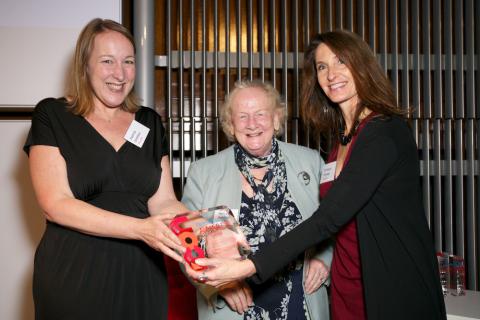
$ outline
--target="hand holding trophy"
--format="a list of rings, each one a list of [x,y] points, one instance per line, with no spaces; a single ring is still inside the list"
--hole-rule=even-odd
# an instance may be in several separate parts
[[[184,255],[185,260],[193,270],[199,271],[206,268],[195,263],[195,259],[204,257],[215,258],[225,258],[244,259],[250,252],[250,248],[241,230],[230,209],[224,205],[216,207],[187,212],[176,216],[170,224],[170,228],[179,238],[183,246],[187,249]]]

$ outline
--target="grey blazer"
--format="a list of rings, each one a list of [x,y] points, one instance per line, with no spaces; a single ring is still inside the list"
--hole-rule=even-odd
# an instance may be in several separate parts
[[[221,205],[225,205],[234,210],[240,208],[242,190],[240,174],[234,159],[233,146],[232,146],[216,154],[195,162],[190,165],[187,181],[184,190],[182,201],[189,209],[194,210]],[[279,147],[285,159],[286,167],[288,188],[304,220],[308,218],[317,208],[319,204],[319,184],[321,172],[324,162],[318,152],[304,147],[279,141]],[[199,319],[243,319],[243,317],[230,309],[223,299],[217,299],[214,288],[196,284],[197,288],[197,305]],[[328,299],[325,285],[322,285],[317,291],[310,295],[306,295],[307,308],[311,319],[329,319]],[[331,243],[318,247],[305,251],[305,257],[314,257],[320,259],[330,266],[333,250]]]

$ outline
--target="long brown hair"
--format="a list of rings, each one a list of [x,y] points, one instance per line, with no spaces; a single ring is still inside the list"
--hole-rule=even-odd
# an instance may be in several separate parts
[[[345,31],[333,31],[314,35],[305,53],[302,82],[301,99],[302,117],[305,123],[313,129],[316,139],[322,136],[330,138],[332,142],[338,141],[339,132],[343,124],[343,118],[340,108],[327,97],[318,83],[315,59],[315,51],[321,43],[325,44],[339,59],[343,61],[352,74],[359,100],[355,115],[356,120],[366,107],[381,116],[405,115],[397,106],[396,98],[390,82],[367,43],[354,33]]]
[[[85,116],[89,114],[93,109],[93,99],[94,93],[89,80],[87,72],[88,61],[93,47],[95,37],[99,34],[108,31],[114,31],[119,33],[126,37],[130,42],[135,50],[135,46],[133,37],[127,28],[120,24],[112,20],[96,18],[92,20],[84,27],[79,36],[77,42],[67,90],[66,96],[68,104],[72,107],[71,110],[74,114]],[[126,98],[122,106],[123,109],[130,112],[136,112],[139,108],[139,100],[132,89]]]

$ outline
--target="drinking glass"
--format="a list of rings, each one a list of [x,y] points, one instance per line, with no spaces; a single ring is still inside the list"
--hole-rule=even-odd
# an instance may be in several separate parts
[[[449,256],[447,253],[443,252],[437,252],[437,257],[439,269],[440,277],[440,284],[441,282],[442,291],[444,296],[448,294],[448,290],[450,286],[449,281],[450,283],[449,266]]]
[[[451,295],[458,296],[465,295],[465,269],[464,260],[461,256],[449,255],[449,263],[450,283]]]

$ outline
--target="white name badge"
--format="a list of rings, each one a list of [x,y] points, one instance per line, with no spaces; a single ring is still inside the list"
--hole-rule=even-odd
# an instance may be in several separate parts
[[[323,167],[321,177],[320,184],[322,184],[326,182],[333,181],[335,177],[336,163],[336,161],[335,161],[327,164]]]
[[[133,120],[126,133],[124,137],[126,140],[141,148],[150,130],[149,128],[140,123],[135,120]]]

